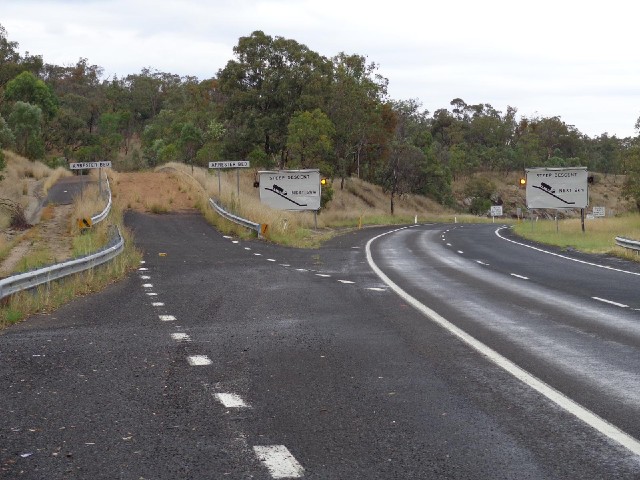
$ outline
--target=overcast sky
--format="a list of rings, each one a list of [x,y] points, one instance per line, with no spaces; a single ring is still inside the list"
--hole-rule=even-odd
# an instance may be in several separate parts
[[[0,0],[0,20],[10,40],[19,42],[19,51],[42,55],[45,62],[73,66],[81,56],[104,69],[105,76],[137,74],[145,67],[176,74],[210,78],[232,58],[237,39],[260,29],[269,35],[290,38],[329,58],[340,52],[363,55],[380,66],[379,73],[389,79],[389,96],[395,100],[418,99],[431,114],[438,108],[450,108],[450,100],[461,97],[468,104],[487,103],[504,112],[509,105],[517,108],[520,116],[558,116],[590,137],[606,132],[619,137],[636,136],[635,124],[640,114],[640,52],[637,29],[640,10],[639,0],[540,0],[530,1],[508,0],[384,0],[299,0]]]

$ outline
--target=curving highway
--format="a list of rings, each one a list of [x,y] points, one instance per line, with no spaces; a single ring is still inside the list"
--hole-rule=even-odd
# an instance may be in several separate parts
[[[536,250],[494,225],[424,225],[401,229],[373,228],[340,236],[318,250],[298,250],[222,236],[196,215],[126,215],[145,256],[139,270],[118,285],[7,329],[0,336],[0,476],[8,478],[243,479],[301,478],[322,479],[619,479],[640,478],[639,369],[640,305],[636,295],[640,271],[634,265],[612,259]]]

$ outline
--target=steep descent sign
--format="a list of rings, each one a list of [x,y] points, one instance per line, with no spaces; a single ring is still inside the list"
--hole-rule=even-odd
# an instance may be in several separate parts
[[[260,197],[261,202],[273,208],[281,210],[319,210],[321,191],[319,170],[315,169],[303,170],[259,171]]]
[[[588,204],[588,173],[586,167],[577,167],[573,168],[538,168],[526,169],[526,202],[529,209],[538,208],[542,209],[547,208],[555,209],[560,208],[586,208]]]

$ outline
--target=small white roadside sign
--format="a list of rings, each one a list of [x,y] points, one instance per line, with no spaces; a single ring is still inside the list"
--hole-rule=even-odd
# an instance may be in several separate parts
[[[604,206],[600,206],[596,207],[594,205],[592,213],[594,217],[605,217],[606,215],[606,210]]]
[[[259,171],[260,197],[261,202],[275,209],[284,210],[319,210],[321,193],[320,176],[319,170],[315,169],[302,170]]]
[[[71,170],[92,169],[97,168],[112,168],[112,161],[100,161],[98,162],[77,162],[68,164]]]
[[[246,168],[250,167],[250,161],[220,161],[216,162],[209,162],[209,169],[218,169],[239,168]]]
[[[503,209],[502,205],[498,205],[496,206],[491,206],[491,216],[494,217],[498,216],[498,217],[503,215]]]

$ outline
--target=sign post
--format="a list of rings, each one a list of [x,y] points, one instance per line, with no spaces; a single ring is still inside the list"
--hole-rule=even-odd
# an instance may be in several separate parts
[[[220,170],[232,168],[236,169],[237,179],[237,194],[239,199],[240,191],[240,183],[239,168],[246,168],[250,167],[250,161],[227,161],[209,162],[209,169],[218,169],[219,198],[221,195],[221,177]]]
[[[562,209],[573,208],[581,210],[581,223],[582,231],[585,232],[584,217],[584,211],[588,204],[588,173],[586,167],[572,167],[570,168],[533,168],[525,169],[526,175],[526,200],[528,209]]]
[[[320,180],[320,174],[318,169],[301,170],[259,171],[259,177],[260,199],[262,203],[279,210],[294,210],[299,211],[312,210],[317,212],[320,208],[321,187]]]
[[[499,217],[503,215],[503,209],[502,205],[498,205],[496,206],[491,206],[491,209],[492,223],[495,223],[495,217],[499,215]]]
[[[97,162],[75,162],[69,164],[69,169],[74,170],[92,169],[99,168],[99,197],[102,198],[102,168],[112,168],[112,161],[99,161]],[[82,189],[81,191],[81,197],[82,195]]]

